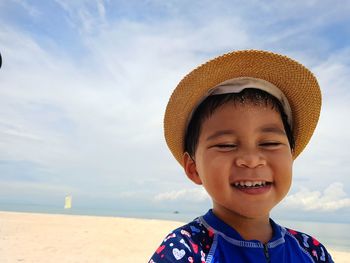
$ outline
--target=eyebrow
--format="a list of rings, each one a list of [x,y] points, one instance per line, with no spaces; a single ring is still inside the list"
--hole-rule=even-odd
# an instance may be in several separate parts
[[[221,130],[217,131],[211,135],[207,137],[206,141],[207,140],[208,141],[214,139],[223,135],[234,135],[237,133],[233,130]]]
[[[286,135],[285,131],[282,129],[273,125],[267,125],[269,126],[260,127],[256,130],[263,133],[272,133],[282,135]],[[215,132],[211,135],[206,138],[207,141],[212,140],[218,137],[225,135],[235,135],[236,133],[234,130],[230,129],[228,130],[220,130]]]
[[[285,130],[278,127],[274,125],[270,125],[268,126],[262,127],[257,130],[263,133],[273,133],[281,135],[286,135],[286,134]]]

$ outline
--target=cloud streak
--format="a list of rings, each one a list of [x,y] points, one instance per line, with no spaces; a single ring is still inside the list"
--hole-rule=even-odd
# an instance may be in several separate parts
[[[203,188],[194,188],[192,189],[184,189],[176,191],[165,192],[157,194],[154,198],[154,200],[159,202],[168,201],[179,201],[183,202],[200,203],[206,201],[210,200],[209,199],[208,195]]]
[[[329,212],[333,212],[342,209],[346,208],[350,208],[350,198],[344,190],[343,187],[343,183],[335,182],[330,185],[323,191],[312,191],[305,187],[302,188],[296,193],[289,195],[284,202],[284,204],[287,208],[296,209],[300,209],[304,211]]]

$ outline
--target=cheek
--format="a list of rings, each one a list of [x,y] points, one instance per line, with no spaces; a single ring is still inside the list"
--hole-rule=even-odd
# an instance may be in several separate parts
[[[202,180],[203,184],[206,188],[209,187],[213,189],[217,188],[227,181],[230,173],[231,167],[229,157],[224,155],[219,155],[214,152],[209,151],[204,154],[203,153],[202,157],[197,164],[197,171]]]
[[[213,176],[222,178],[226,175],[224,174],[230,174],[230,170],[232,169],[232,161],[229,155],[221,154],[217,154],[213,153],[215,154],[208,154],[205,159],[203,159],[205,170],[204,172],[210,173],[212,177]]]
[[[231,165],[232,163],[232,154],[231,154],[228,152],[220,152],[214,149],[207,149],[205,153],[204,155],[203,153],[203,161],[207,164],[216,165],[214,166],[220,167],[224,165]]]
[[[286,190],[289,190],[292,180],[292,168],[293,162],[291,157],[287,156],[283,157],[280,156],[275,158],[275,171],[276,177],[275,175],[275,180],[286,188]]]

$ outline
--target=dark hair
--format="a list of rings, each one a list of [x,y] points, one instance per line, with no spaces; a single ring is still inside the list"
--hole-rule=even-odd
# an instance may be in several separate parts
[[[197,108],[192,115],[192,117],[186,131],[185,136],[185,140],[184,151],[189,153],[190,157],[194,157],[198,142],[201,129],[202,123],[212,115],[219,107],[228,103],[239,104],[250,103],[254,105],[269,106],[273,109],[280,113],[283,124],[290,146],[291,150],[293,150],[295,146],[295,142],[291,128],[288,122],[287,116],[284,111],[281,103],[278,99],[263,90],[250,88],[249,89],[245,89],[238,93],[234,93],[215,95],[207,97]]]

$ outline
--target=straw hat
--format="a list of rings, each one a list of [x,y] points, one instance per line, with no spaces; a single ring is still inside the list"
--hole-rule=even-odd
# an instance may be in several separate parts
[[[228,53],[213,59],[199,66],[182,79],[173,92],[169,100],[166,110],[164,120],[164,132],[167,145],[178,162],[183,165],[182,161],[184,150],[184,139],[187,126],[192,112],[213,88],[228,80],[239,78],[252,78],[266,81],[277,87],[287,98],[291,110],[292,120],[292,129],[295,140],[295,148],[293,154],[294,159],[301,153],[309,141],[316,127],[319,118],[321,105],[321,92],[317,81],[315,77],[309,70],[299,63],[285,56],[266,51],[254,50],[245,50]]]

